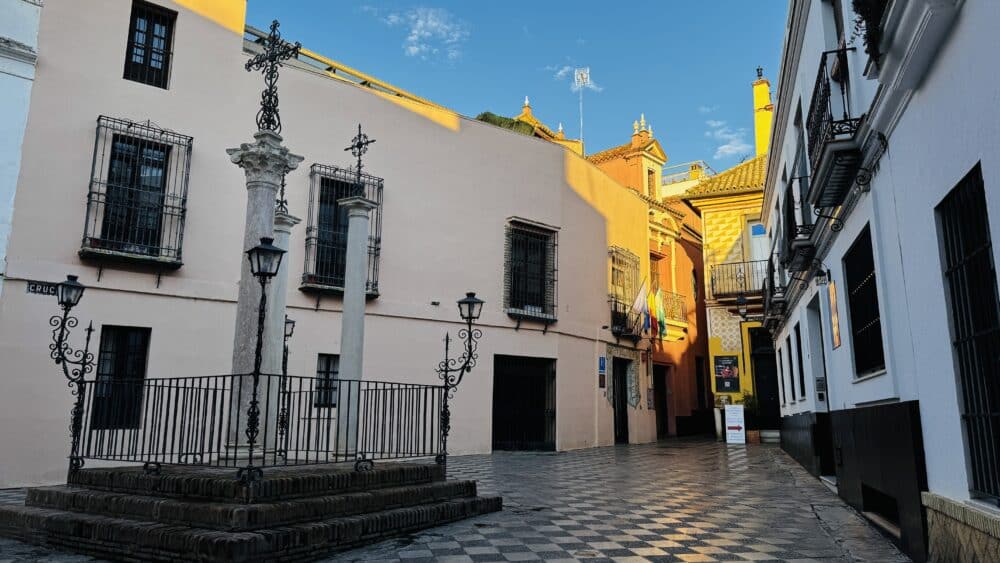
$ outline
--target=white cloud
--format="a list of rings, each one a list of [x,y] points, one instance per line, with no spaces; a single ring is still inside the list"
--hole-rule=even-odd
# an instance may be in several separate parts
[[[453,61],[461,58],[463,45],[471,35],[468,24],[448,11],[440,8],[417,7],[400,12],[384,12],[376,7],[362,5],[361,10],[378,18],[387,26],[405,28],[407,33],[402,45],[403,51],[406,56],[419,58],[423,60],[443,59]]]
[[[555,71],[552,77],[556,80],[562,80],[571,75],[573,71],[573,67],[567,65],[558,68],[552,67]]]
[[[717,110],[719,106],[707,106],[703,105],[698,107],[699,112],[704,114],[711,113]]]
[[[745,155],[753,149],[746,140],[747,130],[743,128],[735,129],[726,126],[726,122],[718,120],[708,120],[706,123],[710,129],[705,132],[705,136],[720,143],[716,148],[714,155],[714,159],[722,159]]]

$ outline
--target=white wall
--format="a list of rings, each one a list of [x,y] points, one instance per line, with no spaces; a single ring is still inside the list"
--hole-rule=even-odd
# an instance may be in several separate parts
[[[31,89],[35,71],[34,57],[37,50],[37,34],[41,2],[26,0],[0,0],[0,47],[0,120],[0,293],[2,293],[6,270],[6,256],[21,158],[21,146],[28,114]]]

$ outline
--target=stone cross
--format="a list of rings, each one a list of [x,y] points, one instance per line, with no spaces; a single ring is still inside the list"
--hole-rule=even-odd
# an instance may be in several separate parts
[[[279,22],[275,19],[270,26],[270,33],[263,43],[263,51],[252,58],[245,65],[246,71],[263,70],[266,87],[262,93],[261,100],[261,107],[257,115],[256,121],[259,129],[273,131],[280,134],[281,129],[281,123],[278,111],[278,100],[277,89],[278,69],[281,65],[281,61],[297,56],[301,47],[299,42],[290,44],[282,40],[278,31]]]

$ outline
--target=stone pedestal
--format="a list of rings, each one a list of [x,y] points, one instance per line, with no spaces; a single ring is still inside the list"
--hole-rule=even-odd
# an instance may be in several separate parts
[[[361,196],[339,199],[337,204],[348,212],[348,232],[345,265],[345,283],[344,287],[339,375],[342,380],[362,380],[363,374],[364,329],[368,270],[368,252],[370,213],[378,204]],[[353,454],[356,449],[359,397],[349,398],[356,403],[352,405],[338,405],[338,443],[347,445],[347,454]]]
[[[275,215],[275,200],[284,175],[298,166],[304,158],[291,153],[282,144],[282,137],[276,133],[262,130],[254,134],[254,143],[244,143],[238,148],[226,149],[233,163],[244,169],[248,194],[243,245],[241,253],[259,244],[261,237],[274,237]],[[251,273],[248,260],[242,255],[232,362],[232,374],[247,374],[253,371],[257,331],[260,290],[259,282]],[[246,413],[252,393],[251,378],[242,378],[240,393],[234,393],[234,410],[239,409],[242,426],[237,430],[233,424],[233,434],[230,438],[232,444],[242,444],[246,442],[245,427]],[[283,327],[275,333],[273,327],[265,326],[263,342],[282,338]],[[268,416],[269,412],[262,402],[261,415],[262,421]],[[276,293],[271,285],[269,289],[269,297],[274,298]],[[277,360],[280,373],[280,353]],[[283,324],[283,314],[279,322]]]

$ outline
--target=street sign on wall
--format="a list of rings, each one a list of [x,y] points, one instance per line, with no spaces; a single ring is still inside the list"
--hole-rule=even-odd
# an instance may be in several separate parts
[[[741,445],[746,443],[744,409],[744,405],[725,405],[725,416],[726,444],[739,444]]]

